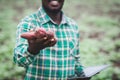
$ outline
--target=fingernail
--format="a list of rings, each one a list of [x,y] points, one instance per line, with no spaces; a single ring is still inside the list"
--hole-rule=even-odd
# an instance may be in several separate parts
[[[45,41],[47,38],[48,37],[44,37]]]
[[[51,39],[51,41],[54,41],[54,39]]]

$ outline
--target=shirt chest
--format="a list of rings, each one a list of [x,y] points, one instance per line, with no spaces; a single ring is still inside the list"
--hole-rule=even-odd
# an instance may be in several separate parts
[[[77,34],[73,27],[75,26],[66,25],[62,25],[64,24],[57,26],[59,25],[47,24],[42,26],[45,28],[48,32],[48,30],[52,31],[57,39],[57,44],[56,45],[61,48],[62,47],[63,48],[68,46],[72,46],[72,47],[76,44],[77,40]]]
[[[77,39],[77,34],[73,28],[71,27],[73,26],[60,25],[62,26],[48,25],[43,25],[43,26],[46,30],[50,30],[54,32],[54,34],[57,39],[57,44],[56,42],[55,46],[46,48],[45,51],[47,53],[51,52],[51,54],[55,55],[57,52],[58,55],[62,55],[66,56],[69,55],[70,51],[76,46],[78,38]]]

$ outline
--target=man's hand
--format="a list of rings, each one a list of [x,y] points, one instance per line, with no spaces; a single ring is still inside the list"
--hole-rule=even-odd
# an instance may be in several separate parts
[[[31,54],[35,54],[39,53],[39,51],[47,47],[50,47],[55,45],[57,41],[57,39],[55,37],[53,32],[49,31],[46,32],[43,28],[38,28],[34,31],[32,31],[21,34],[21,37],[27,39],[28,41],[29,47],[28,45],[28,50]]]

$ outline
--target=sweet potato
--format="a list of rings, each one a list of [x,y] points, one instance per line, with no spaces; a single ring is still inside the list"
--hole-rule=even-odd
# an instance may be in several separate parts
[[[29,40],[31,39],[44,38],[42,37],[53,38],[54,37],[54,33],[51,31],[46,31],[45,29],[41,28],[36,28],[36,30],[35,31],[31,31],[21,34],[21,37]],[[56,41],[55,42],[57,41],[56,39],[52,42]]]
[[[29,40],[31,39],[35,39],[36,37],[35,32],[26,32],[22,34],[21,33],[21,37]]]
[[[37,28],[37,30],[35,30],[35,33],[37,38],[41,38],[46,36],[46,32],[45,29],[41,28]]]
[[[48,38],[53,37],[54,37],[54,33],[51,31],[47,31],[47,36]]]

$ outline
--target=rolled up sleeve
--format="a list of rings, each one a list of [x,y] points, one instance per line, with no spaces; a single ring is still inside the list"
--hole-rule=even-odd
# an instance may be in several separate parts
[[[14,62],[20,66],[25,67],[26,67],[32,63],[35,59],[37,55],[33,55],[31,54],[27,51],[28,45],[28,43],[26,39],[20,37],[21,34],[30,30],[31,27],[33,27],[31,23],[23,21],[24,22],[22,22],[17,26],[16,39],[16,45],[15,45],[13,58]]]

